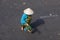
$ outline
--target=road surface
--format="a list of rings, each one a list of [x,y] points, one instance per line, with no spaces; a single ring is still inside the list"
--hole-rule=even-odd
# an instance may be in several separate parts
[[[0,0],[0,40],[60,40],[60,0]],[[23,10],[26,8],[29,7],[33,9],[34,11],[34,15],[31,17],[33,18],[31,24],[35,30],[33,33],[22,32],[20,29],[21,25],[20,24],[20,19],[23,13]],[[57,16],[52,16],[54,15],[59,15]]]

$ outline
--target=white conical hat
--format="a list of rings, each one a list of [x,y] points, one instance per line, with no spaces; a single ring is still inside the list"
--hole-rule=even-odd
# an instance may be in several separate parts
[[[30,8],[28,8],[24,10],[24,13],[28,15],[33,15],[33,10]]]

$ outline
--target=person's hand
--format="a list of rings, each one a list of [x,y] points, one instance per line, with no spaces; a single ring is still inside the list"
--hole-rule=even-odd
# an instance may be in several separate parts
[[[25,25],[29,26],[28,25],[27,22]]]
[[[22,32],[23,31],[23,27],[21,27]]]
[[[29,30],[28,30],[28,32],[33,32]]]
[[[27,25],[28,27],[28,24]]]

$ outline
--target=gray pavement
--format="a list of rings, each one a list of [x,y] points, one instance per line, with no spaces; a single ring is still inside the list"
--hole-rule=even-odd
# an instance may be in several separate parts
[[[0,0],[0,40],[60,40],[60,0]],[[34,27],[32,28],[36,30],[32,33],[22,32],[20,29],[21,25],[20,24],[20,19],[23,13],[23,10],[28,7],[29,7],[33,9],[34,11],[33,19],[32,20],[32,24],[30,24]],[[48,16],[50,17],[43,18],[39,18],[42,16]],[[54,17],[53,17],[52,15],[57,15],[59,15]],[[51,15],[48,14],[53,14]]]

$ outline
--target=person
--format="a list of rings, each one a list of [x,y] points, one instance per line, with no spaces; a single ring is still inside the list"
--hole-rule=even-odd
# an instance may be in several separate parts
[[[22,12],[24,12],[21,19],[21,30],[28,31],[28,32],[32,32],[32,27],[30,25],[30,21],[31,23],[33,13],[34,13],[32,9],[31,8],[27,8]]]

